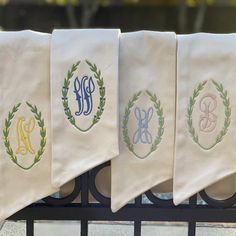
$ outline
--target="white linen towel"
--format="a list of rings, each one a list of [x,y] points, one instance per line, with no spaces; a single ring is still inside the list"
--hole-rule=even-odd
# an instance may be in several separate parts
[[[1,122],[0,163],[0,221],[5,219],[26,206],[57,191],[57,189],[51,187],[51,149],[50,114],[50,77],[49,69],[50,47],[50,35],[29,31],[23,31],[19,32],[0,32],[0,93],[1,101],[0,106]]]
[[[52,144],[53,157],[52,182],[54,186],[61,186],[70,180],[96,166],[117,156],[119,152],[118,145],[118,62],[119,30],[93,29],[83,30],[54,30],[52,35],[51,52],[51,90],[52,94],[51,99],[53,143]]]
[[[199,33],[191,35],[182,35],[178,36],[177,74],[177,121],[176,144],[176,153],[174,175],[174,202],[176,205],[208,186],[215,183],[220,180],[235,173],[236,169],[235,163],[236,157],[234,148],[236,141],[236,119],[233,118],[236,116],[235,105],[236,107],[236,90],[234,86],[236,71],[235,63],[236,59],[236,34],[221,34],[223,35]],[[212,195],[225,195],[218,191]],[[232,186],[232,180],[225,180],[230,182]],[[220,184],[214,186],[219,188]],[[229,192],[226,188],[224,191]]]
[[[139,32],[125,33],[120,35],[119,75],[120,83],[120,155],[112,160],[111,165],[112,182],[111,187],[111,206],[113,213],[118,210],[132,199],[151,188],[172,178],[174,146],[175,106],[175,75],[176,53],[176,38],[174,33],[168,33],[144,31]]]

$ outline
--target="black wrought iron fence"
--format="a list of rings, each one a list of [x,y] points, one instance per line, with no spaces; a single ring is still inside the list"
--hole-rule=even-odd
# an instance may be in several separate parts
[[[110,163],[108,162],[97,167],[75,179],[75,183],[73,191],[68,196],[59,199],[51,197],[44,198],[42,203],[35,203],[18,212],[9,218],[11,220],[26,220],[26,230],[27,236],[34,236],[34,221],[39,220],[75,220],[81,222],[81,232],[77,234],[83,236],[88,236],[88,221],[134,221],[134,236],[141,236],[142,221],[153,221],[188,222],[188,236],[196,236],[196,222],[225,222],[229,223],[236,222],[236,207],[232,206],[236,203],[236,193],[228,199],[224,200],[216,200],[209,197],[205,191],[199,193],[200,197],[208,204],[200,204],[197,200],[197,195],[190,198],[188,204],[183,204],[175,207],[171,199],[166,200],[161,199],[154,194],[150,190],[145,193],[146,197],[150,200],[151,204],[142,201],[142,196],[136,197],[134,204],[128,204],[116,213],[112,213],[110,209],[110,199],[102,195],[98,190],[95,183],[96,176],[100,170],[110,165]],[[98,202],[99,203],[89,203],[89,191]],[[81,199],[81,203],[72,203],[80,193]]]

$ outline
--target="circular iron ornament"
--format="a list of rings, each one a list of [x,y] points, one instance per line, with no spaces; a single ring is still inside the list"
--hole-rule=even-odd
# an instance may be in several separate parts
[[[167,207],[174,206],[173,201],[173,199],[167,199],[169,200],[162,199],[158,197],[150,190],[146,191],[148,192],[145,192],[146,197],[154,204],[162,207]]]
[[[75,177],[75,182],[73,191],[67,196],[62,198],[55,198],[50,196],[43,199],[44,202],[51,205],[56,206],[61,206],[66,205],[72,203],[79,194],[81,190],[81,179],[82,178],[78,177],[76,179]]]
[[[96,184],[96,177],[99,172],[104,168],[110,166],[110,161],[107,162],[94,168],[90,171],[89,182],[89,188],[90,192],[95,199],[100,203],[104,204],[105,205],[110,205],[111,201],[109,197],[104,196],[103,194],[98,191]]]
[[[203,190],[199,192],[200,197],[210,206],[215,207],[219,207],[228,208],[234,205],[235,203],[236,205],[236,193],[230,197],[226,199],[222,200],[219,200],[209,197],[205,190]]]

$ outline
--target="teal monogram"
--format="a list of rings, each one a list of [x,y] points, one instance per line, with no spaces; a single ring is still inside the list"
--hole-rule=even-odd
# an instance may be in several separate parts
[[[154,106],[155,112],[158,118],[158,123],[159,125],[157,133],[153,141],[153,139],[149,130],[148,124],[152,118],[154,110],[151,106],[147,111],[143,109],[141,110],[137,106],[134,110],[135,117],[138,121],[137,129],[133,136],[133,143],[129,136],[128,128],[129,124],[129,120],[132,109],[142,93],[142,92],[135,93],[131,99],[128,102],[127,106],[126,106],[122,123],[122,129],[123,139],[126,145],[130,152],[134,154],[138,158],[143,159],[147,157],[158,148],[158,146],[161,142],[164,131],[164,120],[163,109],[161,106],[161,102],[157,98],[156,94],[151,93],[151,92],[146,90],[145,92],[149,97]],[[139,141],[144,144],[150,144],[150,148],[148,152],[144,155],[139,155],[134,149],[134,144],[138,143]]]

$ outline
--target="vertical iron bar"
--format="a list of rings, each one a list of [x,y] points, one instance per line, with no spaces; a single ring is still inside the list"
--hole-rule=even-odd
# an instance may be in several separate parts
[[[196,222],[191,221],[189,222],[188,223],[188,236],[195,236],[196,234]]]
[[[195,236],[196,234],[196,223],[195,221],[191,221],[191,219],[188,223],[188,236]],[[195,208],[195,207],[197,203],[197,194],[193,196],[189,199],[189,202],[190,208]]]
[[[141,236],[141,221],[134,221],[134,236]],[[135,200],[135,207],[140,207],[142,203],[142,195],[138,196]]]
[[[88,179],[89,175],[87,171],[86,173],[84,173],[81,177],[81,205],[84,207],[88,205],[88,193],[89,195],[88,187],[88,183],[89,183]],[[88,220],[81,220],[81,236],[88,236]]]
[[[29,236],[34,236],[34,220],[27,220],[26,223],[26,235]]]

